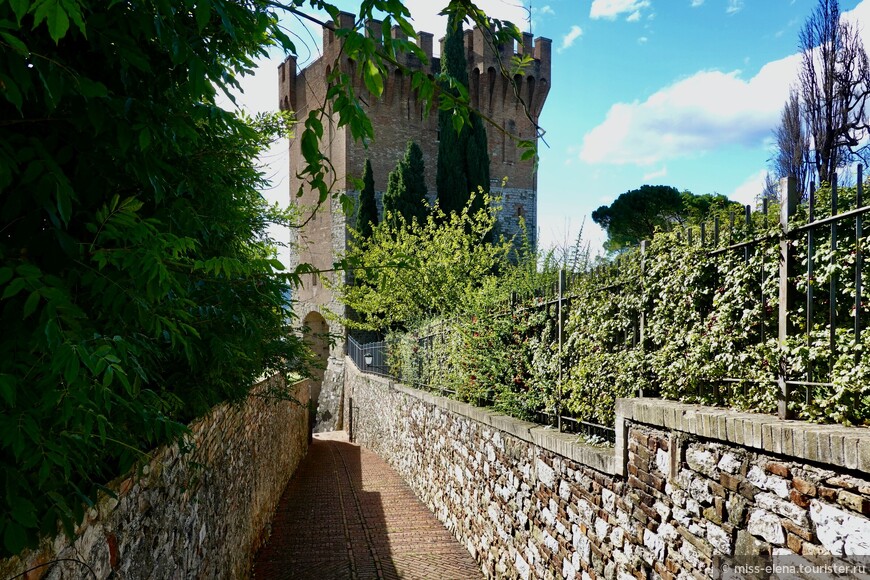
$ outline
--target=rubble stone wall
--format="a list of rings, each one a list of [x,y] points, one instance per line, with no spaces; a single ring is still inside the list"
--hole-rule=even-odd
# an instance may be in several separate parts
[[[488,578],[716,578],[736,556],[770,555],[800,557],[870,555],[870,436],[867,429],[816,425],[652,399],[619,401],[616,447],[606,448],[582,445],[578,438],[360,373],[348,359],[346,366],[347,421],[355,440],[377,452],[396,468],[417,494],[477,559]]]
[[[64,534],[45,541],[40,549],[0,562],[0,578],[11,578],[33,569],[25,578],[248,578],[252,557],[267,536],[272,514],[288,481],[308,449],[308,380],[290,386],[289,393],[298,402],[276,401],[269,396],[284,385],[280,378],[270,378],[255,386],[244,405],[221,405],[190,427],[195,450],[185,455],[176,445],[158,449],[140,475],[123,477],[108,485],[118,497],[103,497],[87,514],[72,543]]]

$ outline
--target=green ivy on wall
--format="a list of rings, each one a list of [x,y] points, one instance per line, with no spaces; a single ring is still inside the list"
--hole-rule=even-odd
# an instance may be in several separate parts
[[[813,278],[807,280],[808,242],[806,234],[790,239],[798,267],[792,279],[796,297],[789,314],[792,333],[782,344],[778,337],[780,238],[777,206],[766,213],[754,212],[747,221],[720,214],[715,244],[711,220],[702,246],[698,229],[661,232],[644,249],[627,250],[611,262],[577,276],[568,289],[563,350],[559,356],[556,305],[550,298],[523,302],[520,307],[508,307],[504,297],[517,290],[515,277],[501,277],[498,290],[489,289],[492,301],[476,296],[473,309],[420,325],[414,332],[392,336],[392,371],[420,383],[443,386],[461,400],[486,405],[520,418],[535,419],[558,408],[581,420],[606,425],[613,423],[616,399],[642,393],[681,401],[769,413],[776,412],[780,391],[778,379],[782,370],[788,380],[806,383],[793,386],[789,406],[797,419],[861,425],[870,421],[870,363],[864,355],[870,345],[870,332],[863,332],[857,342],[854,335],[856,240],[854,219],[838,227],[837,247],[833,250],[829,225],[820,227],[813,235]],[[831,191],[827,186],[816,192],[816,220],[830,216]],[[838,212],[855,207],[856,188],[840,188]],[[829,289],[836,278],[833,307],[835,328],[832,351]],[[814,288],[813,313],[807,332],[807,284]],[[538,281],[552,288],[553,265],[538,272]],[[800,206],[791,227],[808,223],[807,207]],[[859,316],[867,322],[867,306],[861,303]],[[864,261],[861,274],[866,281],[870,268]],[[863,230],[857,242],[867,244]]]

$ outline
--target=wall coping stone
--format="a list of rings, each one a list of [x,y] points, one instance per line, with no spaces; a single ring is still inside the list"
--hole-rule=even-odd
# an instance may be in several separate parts
[[[388,378],[361,373],[348,357],[347,369],[394,390],[442,409],[491,427],[606,474],[627,477],[628,447],[628,422],[640,423],[734,444],[793,459],[834,466],[870,474],[870,428],[815,424],[796,420],[781,420],[775,416],[729,410],[725,408],[688,404],[656,398],[622,398],[616,400],[615,447],[599,447],[581,443],[576,436],[428,392],[403,385]]]
[[[613,448],[593,446],[579,442],[576,435],[561,433],[551,428],[471,405],[459,401],[407,386],[387,378],[361,373],[349,357],[345,366],[348,372],[365,376],[367,380],[379,383],[392,390],[397,391],[452,413],[475,421],[501,431],[524,441],[573,460],[605,474],[616,475],[617,458]]]
[[[616,453],[622,455],[617,460],[617,469],[623,476],[627,458],[627,445],[623,444],[628,421],[666,428],[710,439],[727,442],[794,459],[840,467],[870,474],[870,429],[863,427],[849,427],[841,425],[823,425],[794,420],[781,420],[775,416],[735,411],[723,408],[689,404],[654,398],[640,399],[618,399],[616,403],[616,428],[617,438]]]

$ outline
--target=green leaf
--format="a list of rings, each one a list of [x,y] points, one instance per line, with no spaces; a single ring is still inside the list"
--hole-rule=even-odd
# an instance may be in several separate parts
[[[28,11],[32,5],[30,0],[9,0],[11,6],[18,22],[20,24],[22,18]]]
[[[17,84],[9,77],[1,73],[0,74],[0,91],[8,101],[16,107],[20,113],[23,103],[23,97]]]
[[[83,76],[79,76],[77,79],[79,90],[82,95],[87,98],[102,97],[108,96],[108,91],[105,85],[101,82],[95,81]]]
[[[368,59],[363,70],[363,78],[366,88],[373,96],[378,97],[382,95],[384,88],[384,80],[381,71],[375,62],[371,59]]]
[[[23,550],[26,544],[26,537],[25,530],[18,524],[11,521],[7,521],[5,526],[4,535],[4,545],[9,554],[17,554]]]
[[[197,0],[195,8],[195,15],[198,31],[201,32],[209,22],[211,15],[211,4],[210,0]]]
[[[38,291],[33,291],[28,297],[24,305],[23,310],[22,319],[28,318],[36,309],[39,303],[40,299],[40,295]]]
[[[71,216],[72,208],[72,202],[68,191],[62,187],[58,187],[57,196],[57,208],[59,216],[65,225],[69,224],[69,220]]]
[[[77,351],[73,351],[68,359],[64,368],[64,381],[68,384],[73,384],[78,376],[80,368],[80,363]]]
[[[59,40],[65,36],[69,26],[69,18],[66,11],[58,0],[43,0],[38,6],[35,12],[33,28],[35,29],[43,20],[45,20],[51,37],[55,44],[59,43]]]
[[[13,297],[19,293],[24,288],[26,284],[26,280],[20,277],[14,279],[7,287],[2,296],[0,296],[0,300],[4,300]]]
[[[106,368],[104,375],[103,374],[102,386],[106,388],[110,386],[113,380],[114,376],[114,369],[111,365]]]
[[[27,528],[33,528],[37,526],[36,508],[29,500],[22,498],[16,498],[12,504],[12,517],[18,522]]]
[[[11,375],[5,374],[0,374],[0,395],[10,408],[15,406],[15,379]]]
[[[25,44],[21,40],[9,33],[0,31],[0,37],[23,57],[28,57],[30,53]]]
[[[76,0],[62,0],[65,9],[69,17],[86,39],[87,37],[85,25],[81,12],[81,8],[79,2]]]
[[[10,280],[13,276],[13,272],[12,268],[8,267],[0,268],[0,285],[4,284]]]
[[[463,116],[459,114],[454,114],[452,117],[452,125],[454,130],[457,134],[461,132],[464,122]]]
[[[151,135],[150,130],[146,127],[141,130],[139,134],[139,143],[140,149],[144,152],[150,146],[151,142]]]

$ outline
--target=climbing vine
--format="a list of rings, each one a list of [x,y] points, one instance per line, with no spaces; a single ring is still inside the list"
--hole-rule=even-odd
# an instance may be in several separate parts
[[[644,395],[759,412],[776,413],[780,392],[779,375],[794,383],[787,405],[798,419],[859,424],[870,422],[870,361],[864,354],[870,346],[870,331],[854,339],[857,247],[868,243],[864,228],[856,234],[854,219],[838,226],[836,249],[831,242],[831,226],[818,227],[813,234],[813,276],[808,279],[809,243],[803,230],[789,238],[796,264],[790,280],[795,298],[789,310],[790,336],[781,343],[778,334],[780,249],[779,208],[773,206],[768,213],[754,212],[747,221],[723,212],[715,224],[711,215],[702,243],[699,229],[659,232],[644,250],[631,250],[576,277],[569,285],[563,349],[559,356],[556,312],[552,296],[552,272],[538,274],[548,282],[540,297],[499,312],[478,295],[475,310],[438,321],[436,341],[419,339],[436,327],[424,325],[414,333],[395,338],[394,372],[403,374],[416,364],[418,382],[447,385],[459,399],[488,405],[522,418],[539,418],[558,409],[584,421],[612,425],[616,398]],[[817,191],[815,220],[830,216],[831,188],[825,187]],[[855,207],[856,188],[840,188],[838,212]],[[516,288],[516,278],[501,278],[499,290],[491,292],[502,300]],[[807,207],[800,206],[790,228],[808,223]],[[858,306],[860,319],[869,324],[867,302]],[[860,268],[866,282],[870,269],[865,259]],[[806,300],[808,285],[815,290],[811,301]],[[427,356],[429,368],[415,362]],[[828,294],[834,279],[833,307]]]

